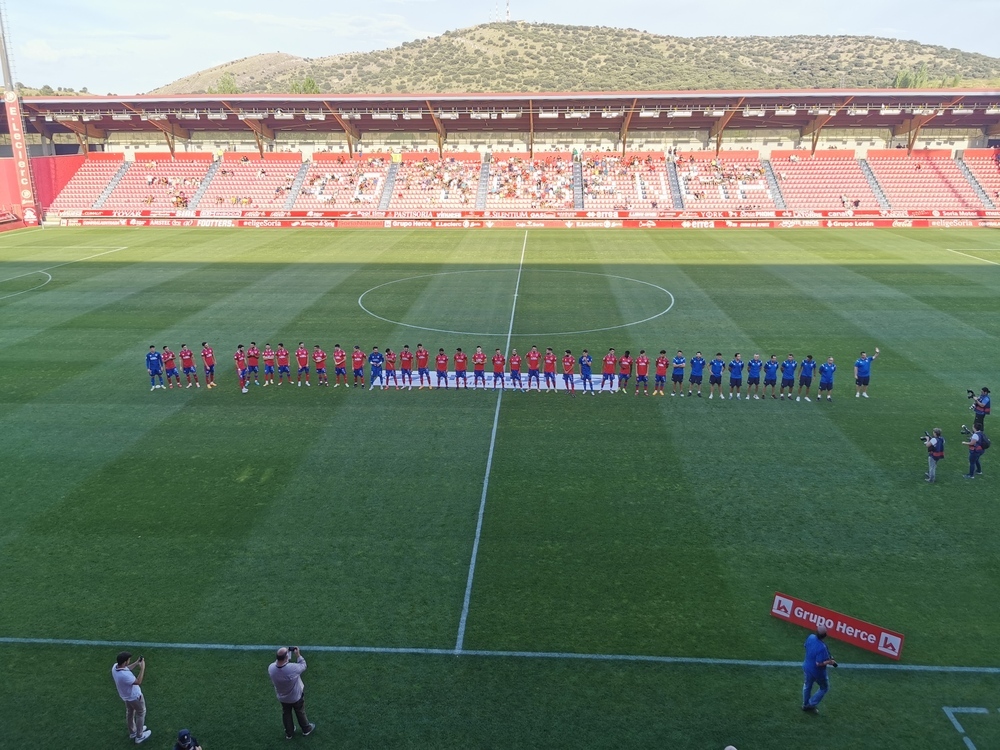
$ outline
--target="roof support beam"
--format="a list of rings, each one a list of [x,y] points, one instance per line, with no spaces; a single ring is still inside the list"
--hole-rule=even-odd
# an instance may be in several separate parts
[[[845,101],[832,107],[830,111],[827,115],[820,115],[816,117],[802,129],[800,138],[808,135],[812,135],[811,153],[815,154],[818,144],[819,135],[824,126],[832,120],[841,110],[852,102],[855,97],[848,97]]]
[[[106,131],[100,129],[93,126],[88,123],[84,123],[80,121],[73,120],[69,121],[61,121],[60,123],[68,129],[87,140],[92,139],[104,140],[107,136]]]
[[[175,139],[179,137],[185,140],[190,140],[190,132],[186,129],[170,121],[152,120],[146,120],[164,134],[172,159],[175,154]],[[122,101],[123,107],[133,113],[142,117],[144,113],[140,110]]]
[[[343,118],[328,102],[324,101],[323,103],[326,109],[330,112],[334,119],[344,131],[347,137],[349,156],[353,159],[354,147],[354,143],[360,140],[361,135],[357,128],[351,123]]]
[[[925,125],[931,121],[941,112],[945,109],[953,107],[960,103],[964,97],[958,97],[958,98],[937,108],[933,113],[925,115],[915,115],[898,125],[893,127],[892,134],[895,137],[907,135],[907,153],[911,154],[921,130]]]
[[[26,120],[31,127],[42,137],[52,141],[54,134],[44,120],[44,115],[37,110],[22,102],[22,109]]]
[[[437,132],[437,138],[439,149],[439,155],[443,160],[443,147],[447,137],[447,132],[439,118],[435,114],[432,106],[428,99],[425,103],[428,109],[429,114]]]
[[[625,156],[627,139],[632,118],[635,112],[637,104],[637,98],[635,98],[632,103],[627,114],[626,114],[619,133],[619,137],[622,147],[622,156]]]
[[[254,134],[256,143],[262,159],[264,155],[264,139],[274,142],[275,137],[273,130],[264,123],[254,119],[248,119],[241,117],[242,113],[227,102],[223,101],[222,105],[237,115]]]
[[[726,112],[716,123],[711,129],[709,134],[709,138],[715,138],[716,142],[716,156],[721,151],[722,139],[723,133],[728,124],[745,101],[745,98],[741,97],[732,107],[728,108]]]

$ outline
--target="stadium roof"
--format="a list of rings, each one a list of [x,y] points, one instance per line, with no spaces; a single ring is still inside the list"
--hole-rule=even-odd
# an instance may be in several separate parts
[[[66,132],[99,139],[110,133],[165,131],[170,137],[188,138],[191,133],[246,130],[270,139],[277,133],[347,132],[356,138],[364,133],[412,132],[536,132],[686,130],[708,129],[716,136],[726,129],[794,129],[815,134],[822,128],[891,128],[896,135],[915,134],[921,127],[985,129],[989,134],[1000,134],[1000,90],[950,89],[861,89],[830,90],[716,91],[478,94],[293,95],[289,94],[85,96],[27,97],[22,102],[28,129],[46,137]],[[0,132],[7,132],[6,113],[0,119]]]

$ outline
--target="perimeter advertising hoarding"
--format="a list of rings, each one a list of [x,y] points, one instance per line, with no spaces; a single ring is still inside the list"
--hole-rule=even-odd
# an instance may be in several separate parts
[[[15,92],[8,90],[4,96],[5,106],[17,182],[18,194],[21,211],[21,218],[26,225],[35,226],[39,224],[37,205],[33,191],[27,149],[24,136],[23,121],[19,98]]]
[[[772,602],[771,615],[780,619],[814,630],[819,623],[825,624],[830,637],[895,660],[900,660],[904,639],[902,634],[881,627],[776,591]]]

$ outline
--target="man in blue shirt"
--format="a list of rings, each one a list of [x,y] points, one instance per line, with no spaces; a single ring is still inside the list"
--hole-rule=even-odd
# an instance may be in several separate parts
[[[876,346],[874,355],[870,357],[867,356],[865,351],[861,351],[859,359],[855,363],[854,370],[856,385],[856,398],[861,396],[869,398],[867,391],[870,380],[871,364],[876,359],[880,352]]]
[[[717,390],[720,400],[722,397],[721,385],[722,381],[722,375],[725,369],[725,363],[719,351],[709,363],[710,375],[710,394],[709,398],[713,399],[713,393]]]
[[[809,712],[818,712],[818,705],[828,691],[829,687],[826,670],[827,666],[838,667],[837,663],[831,656],[824,642],[827,635],[827,627],[821,623],[817,625],[816,634],[810,634],[804,643],[805,655],[803,664],[804,680],[803,691],[802,710]],[[819,690],[812,696],[812,689],[814,684],[819,686]]]
[[[834,382],[834,375],[836,368],[833,357],[828,357],[827,361],[819,366],[820,378],[819,390],[820,392],[818,399],[822,400],[823,393],[825,390],[827,401],[832,401],[832,393]]]
[[[683,384],[684,372],[687,362],[681,350],[678,350],[672,361],[671,382],[672,380],[672,396],[679,392],[683,398]]]
[[[703,372],[706,362],[700,351],[691,359],[690,366],[689,387],[688,396],[692,395],[693,386],[697,385],[697,396],[702,398],[702,390]]]
[[[788,388],[788,398],[791,399],[794,385],[794,377],[798,364],[792,353],[788,353],[786,360],[782,362],[780,367],[782,377],[779,391],[780,399],[784,401],[785,395],[785,389]]]
[[[764,363],[761,359],[759,354],[755,353],[747,364],[747,369],[748,399],[750,398],[751,388],[753,391],[753,400],[759,400],[760,376]]]
[[[984,427],[984,420],[985,416],[990,414],[991,407],[990,390],[986,387],[982,387],[980,396],[975,399],[973,404],[974,416],[974,429],[982,431]]]
[[[729,398],[731,400],[735,391],[736,398],[741,400],[741,392],[743,376],[743,371],[745,364],[742,360],[739,352],[734,353],[734,359],[729,362],[728,369],[730,373],[729,384],[730,387]]]
[[[164,387],[162,372],[163,364],[162,355],[157,351],[155,346],[151,345],[146,356],[146,367],[151,379],[151,391]],[[159,384],[155,383],[158,376]]]
[[[778,399],[775,393],[775,389],[777,378],[777,373],[779,366],[776,355],[771,354],[769,360],[764,363],[764,396],[766,397],[767,393],[767,389],[770,385],[772,399]]]
[[[808,402],[812,400],[809,397],[812,380],[817,363],[811,354],[800,364],[800,370],[798,394],[795,401],[800,401],[803,387],[805,388],[805,400]]]
[[[368,360],[370,367],[370,391],[375,387],[375,381],[378,377],[380,385],[385,386],[382,367],[384,363],[384,357],[377,347],[373,347],[372,351],[369,356]]]
[[[581,370],[582,388],[582,392],[586,393],[588,389],[592,396],[596,395],[594,391],[592,379],[592,357],[585,348],[578,360]]]

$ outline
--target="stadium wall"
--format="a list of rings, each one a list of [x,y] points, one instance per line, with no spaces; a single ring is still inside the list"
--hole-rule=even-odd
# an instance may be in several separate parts
[[[83,154],[58,156],[39,156],[31,159],[31,165],[37,199],[40,207],[43,211],[47,209],[77,171],[83,164],[86,158]]]

